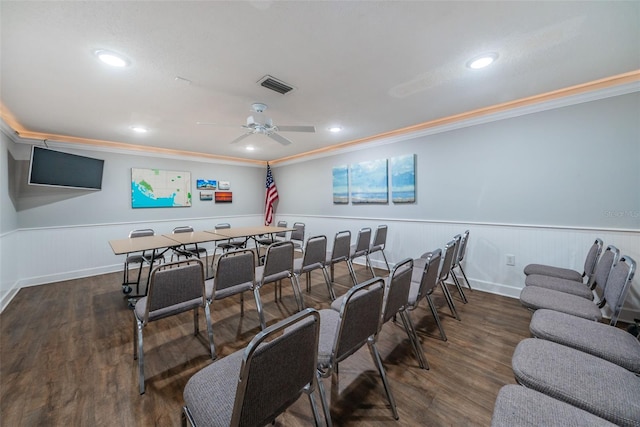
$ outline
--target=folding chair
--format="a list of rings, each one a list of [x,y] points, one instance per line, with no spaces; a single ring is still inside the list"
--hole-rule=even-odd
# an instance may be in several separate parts
[[[534,274],[566,279],[584,283],[594,271],[603,247],[603,242],[601,239],[597,238],[591,246],[587,254],[584,265],[584,269],[582,273],[571,269],[541,264],[530,264],[524,267],[524,272],[526,276]]]
[[[429,307],[439,329],[442,340],[447,342],[447,338],[442,325],[435,305],[431,297],[431,295],[438,284],[439,267],[441,266],[442,252],[439,248],[433,251],[425,253],[419,258],[414,260],[414,266],[411,281],[411,285],[408,297],[407,308],[412,311],[416,309],[423,298],[427,300]],[[406,316],[410,316],[409,312]]]
[[[371,266],[370,255],[377,252],[380,252],[382,256],[386,266],[388,272],[390,273],[391,269],[385,255],[384,250],[386,247],[386,242],[388,229],[387,225],[379,225],[376,230],[373,240],[369,248],[367,255],[367,259],[368,265],[372,268]]]
[[[297,277],[299,283],[299,278],[302,274],[306,274],[307,293],[311,291],[311,272],[318,269],[322,271],[331,301],[335,300],[335,295],[330,277],[325,266],[326,259],[326,254],[327,240],[326,236],[325,235],[310,237],[306,242],[302,257],[294,258],[294,273]]]

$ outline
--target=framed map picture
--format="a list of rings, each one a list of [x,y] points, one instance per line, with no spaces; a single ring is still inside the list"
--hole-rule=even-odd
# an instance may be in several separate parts
[[[191,182],[191,176],[190,172],[177,171],[171,171],[156,169],[152,169],[132,168],[131,189],[131,194],[132,208],[178,207],[189,207],[192,205]]]

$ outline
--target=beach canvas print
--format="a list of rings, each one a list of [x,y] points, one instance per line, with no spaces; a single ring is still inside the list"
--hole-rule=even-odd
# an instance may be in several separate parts
[[[351,165],[351,173],[350,177],[351,185],[351,200],[353,204],[384,204],[388,203],[388,168],[386,159],[377,160],[362,162]]]
[[[348,165],[334,167],[332,171],[333,179],[333,204],[348,204],[349,200],[348,185]]]
[[[415,155],[413,154],[395,157],[390,159],[391,177],[391,195],[393,203],[414,203],[416,198],[415,193]]]

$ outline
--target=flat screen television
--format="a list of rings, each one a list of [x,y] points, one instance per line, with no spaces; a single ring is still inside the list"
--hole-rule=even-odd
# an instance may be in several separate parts
[[[101,190],[104,160],[71,154],[37,146],[33,146],[31,156],[29,172],[29,185],[36,185],[61,187],[94,190]]]

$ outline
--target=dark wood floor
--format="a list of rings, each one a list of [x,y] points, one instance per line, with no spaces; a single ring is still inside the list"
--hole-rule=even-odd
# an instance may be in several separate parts
[[[188,313],[152,323],[145,330],[146,395],[138,395],[137,365],[132,356],[132,314],[121,292],[121,273],[115,273],[22,289],[0,316],[2,335],[0,343],[0,424],[8,426],[179,426],[184,385],[194,373],[211,363],[206,346],[204,316],[200,316],[201,332],[199,337],[193,336],[192,315]],[[378,344],[400,414],[399,422],[393,419],[377,372],[366,347],[340,365],[339,382],[333,392],[331,408],[335,425],[363,426],[378,425],[402,426],[486,426],[490,424],[494,402],[499,389],[505,384],[514,383],[511,362],[512,353],[517,343],[528,336],[529,313],[517,300],[477,291],[466,291],[470,303],[464,304],[455,296],[461,322],[451,316],[441,292],[437,290],[434,296],[449,340],[442,341],[425,301],[411,315],[418,328],[431,370],[419,368],[401,323],[384,325]],[[239,315],[239,298],[231,298],[213,303],[214,337],[219,357],[244,347],[260,329],[252,297],[247,293],[244,318]],[[273,285],[265,286],[263,298],[268,324],[294,313],[295,304],[290,287],[284,283],[282,302],[274,303]],[[312,417],[307,398],[303,397],[278,418],[277,426],[311,425]],[[313,274],[311,294],[304,293],[307,307],[328,308],[329,300],[320,272]],[[336,267],[336,283],[349,285],[346,268]],[[336,285],[336,294],[342,295],[348,286]],[[357,266],[361,279],[368,277],[363,266]],[[330,389],[330,380],[324,386]]]

